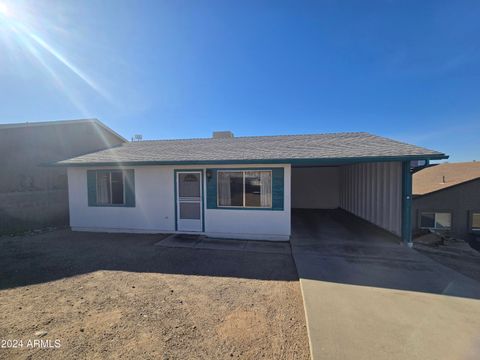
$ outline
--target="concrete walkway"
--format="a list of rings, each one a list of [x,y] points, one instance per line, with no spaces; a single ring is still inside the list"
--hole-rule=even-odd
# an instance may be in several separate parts
[[[293,233],[291,244],[303,294],[312,359],[480,359],[480,283],[450,269],[411,249],[401,246],[397,238],[359,219],[338,211],[306,211],[294,213],[292,219]]]
[[[238,251],[262,253],[279,254],[290,255],[291,251],[290,243],[286,242],[260,241],[239,240],[231,239],[223,239],[209,238],[205,236],[197,235],[173,234],[155,244],[157,246],[173,248],[187,248],[196,249],[219,250]]]

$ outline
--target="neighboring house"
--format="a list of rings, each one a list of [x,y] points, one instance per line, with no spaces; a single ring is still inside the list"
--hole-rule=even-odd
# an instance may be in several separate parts
[[[468,240],[471,234],[480,234],[480,162],[465,162],[463,163],[447,163],[431,166],[417,172],[413,176],[413,203],[412,220],[414,232],[418,233],[422,230],[435,229],[449,232],[452,236]]]
[[[291,208],[342,208],[395,234],[410,243],[411,236],[410,215],[411,191],[410,160],[446,159],[445,154],[366,133],[346,133],[311,135],[236,137],[230,132],[216,132],[213,138],[130,142],[117,147],[59,162],[58,166],[68,167],[68,175],[70,206],[70,223],[73,230],[120,232],[136,232],[197,233],[215,237],[275,240],[288,240],[291,234]]]
[[[125,139],[96,119],[24,123],[12,124],[0,124],[0,165],[2,169],[0,173],[0,234],[26,230],[41,227],[68,224],[68,198],[66,169],[42,166],[50,163],[118,145],[126,141]]]

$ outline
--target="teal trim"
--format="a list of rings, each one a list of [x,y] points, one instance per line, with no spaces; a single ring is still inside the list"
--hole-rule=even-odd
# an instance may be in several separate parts
[[[125,189],[125,207],[135,207],[136,205],[135,190],[135,180],[134,171],[133,169],[129,169],[124,171]]]
[[[284,210],[284,168],[273,168],[272,171],[272,210]]]
[[[95,163],[97,162],[70,163],[66,162],[50,164],[45,166],[80,167],[97,166],[95,167],[110,166],[122,167],[135,166],[162,165],[212,165],[221,164],[225,165],[232,164],[281,164],[304,165],[317,165],[336,164],[340,165],[344,164],[364,162],[377,162],[400,161],[425,160],[434,160],[447,159],[450,157],[442,153],[437,155],[420,155],[398,156],[353,157],[341,158],[318,158],[298,159],[294,158],[276,159],[259,159],[237,160],[210,160],[188,161],[141,161],[113,162]]]
[[[201,171],[201,181],[202,199],[202,232],[205,232],[205,202],[204,200],[205,196],[204,192],[205,192],[204,182],[203,184],[204,175],[203,168]]]
[[[88,203],[88,207],[135,207],[135,188],[134,169],[129,169],[123,170],[124,172],[125,202],[125,204],[97,204],[97,195],[96,191],[97,185],[97,171],[118,171],[118,167],[113,169],[91,170],[87,170],[87,181]]]
[[[177,220],[177,170],[174,170],[174,200],[175,218],[175,231],[178,231]]]
[[[207,176],[207,202],[207,209],[236,210],[259,211],[284,211],[284,168],[278,167],[261,168],[249,167],[247,168],[221,168],[207,169],[206,172],[212,174]],[[219,207],[217,204],[217,174],[219,170],[235,170],[240,171],[259,170],[257,171],[265,170],[272,171],[272,208],[250,207]]]
[[[96,175],[97,171],[95,170],[87,170],[87,182],[88,202],[88,207],[97,206],[97,202],[96,185]]]
[[[175,231],[178,231],[177,216],[177,172],[200,172],[201,174],[201,190],[202,196],[201,200],[202,212],[202,232],[205,232],[205,200],[204,202],[205,196],[205,190],[203,181],[204,177],[204,170],[202,169],[174,169],[174,197],[175,219]]]
[[[207,192],[206,196],[207,198],[206,205],[207,203],[207,209],[216,209],[217,207],[217,169],[207,169],[206,172],[206,178],[207,184],[206,188]]]
[[[402,164],[402,179],[403,177],[402,186],[402,238],[404,242],[407,246],[411,246],[412,242],[411,210],[412,202],[412,178],[410,166],[410,162],[405,160]]]

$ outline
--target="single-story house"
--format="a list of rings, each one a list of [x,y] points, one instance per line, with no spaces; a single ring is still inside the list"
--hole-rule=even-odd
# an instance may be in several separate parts
[[[424,230],[434,229],[438,231],[446,231],[451,235],[460,239],[469,240],[473,236],[480,236],[480,162],[464,162],[460,163],[443,163],[425,168],[413,174],[413,192],[412,221],[414,233],[420,233]]]
[[[0,124],[0,197],[0,234],[16,232],[40,228],[48,226],[66,226],[69,222],[69,215],[67,181],[67,172],[65,168],[48,167],[43,165],[118,145],[128,141],[97,119],[81,119],[75,120],[32,122]]]
[[[402,238],[409,244],[411,240],[411,160],[447,159],[446,154],[363,132],[303,135],[235,137],[231,132],[215,132],[211,138],[128,142],[116,147],[58,162],[58,166],[68,166],[68,177],[70,208],[70,223],[73,230],[119,232],[198,233],[213,237],[273,240],[289,240],[291,233],[291,207],[310,208],[342,208]]]

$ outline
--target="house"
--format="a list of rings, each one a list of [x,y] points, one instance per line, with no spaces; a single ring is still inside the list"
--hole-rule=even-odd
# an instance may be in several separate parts
[[[463,162],[461,163],[444,163],[426,168],[413,174],[413,196],[412,219],[413,229],[416,234],[423,230],[434,229],[449,232],[452,236],[462,239],[469,240],[471,234],[480,233],[480,162]]]
[[[0,165],[2,169],[0,173],[0,234],[26,230],[47,226],[68,225],[68,198],[66,169],[41,166],[46,164],[118,145],[127,140],[96,119],[78,120],[39,122],[7,124],[0,124]]]
[[[447,158],[443,153],[365,133],[342,133],[307,135],[235,137],[231,132],[215,132],[212,138],[129,142],[109,149],[58,162],[57,166],[67,166],[70,204],[70,223],[73,230],[120,232],[167,232],[198,233],[213,237],[273,240],[288,240],[291,234],[291,208],[341,208],[373,223],[410,243],[411,235],[410,217],[411,187],[410,161]]]

